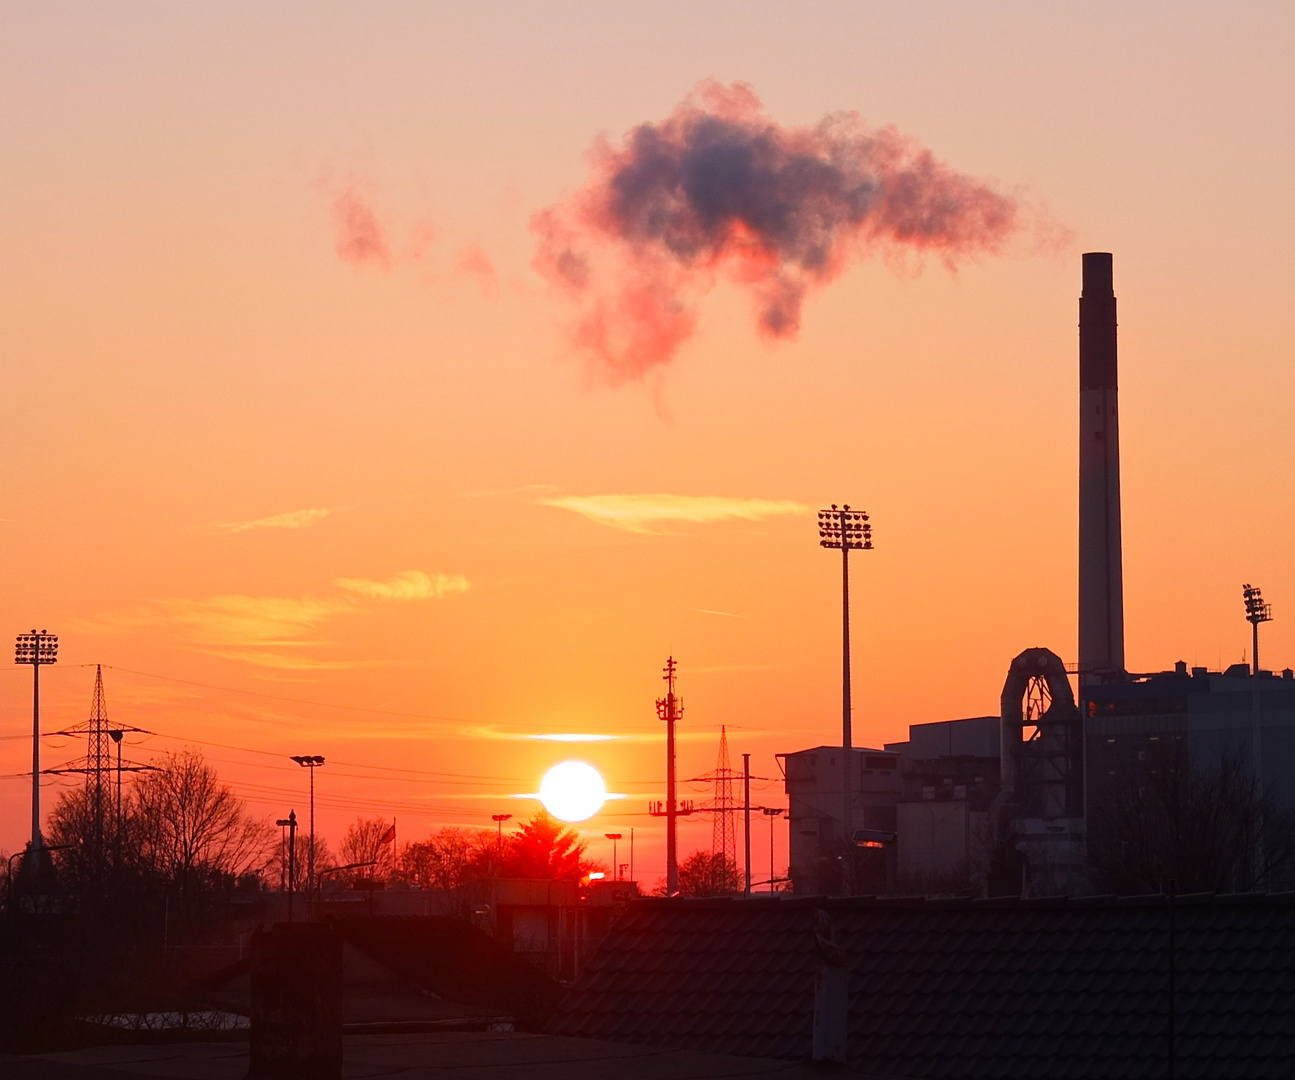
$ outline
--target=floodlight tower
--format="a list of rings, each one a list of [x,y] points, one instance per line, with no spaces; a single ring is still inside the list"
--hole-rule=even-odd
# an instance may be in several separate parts
[[[1262,600],[1260,589],[1247,583],[1243,587],[1243,597],[1247,620],[1252,626],[1252,672],[1257,676],[1259,672],[1259,624],[1272,620],[1272,606]]]
[[[820,511],[818,515],[821,547],[842,550],[843,671],[842,712],[843,736],[843,796],[842,837],[847,843],[852,833],[850,777],[850,760],[852,753],[852,715],[850,665],[850,625],[848,557],[850,550],[872,550],[871,529],[868,513],[861,511],[852,511],[848,504],[839,507],[833,503],[829,510]]]
[[[314,771],[325,764],[325,757],[317,755],[295,755],[290,758],[300,765],[310,770],[310,814],[308,865],[308,895],[315,889],[315,854]]]
[[[30,845],[33,852],[39,851],[43,843],[40,827],[40,798],[39,779],[40,775],[39,686],[39,666],[57,663],[58,637],[44,630],[38,631],[33,629],[30,634],[17,635],[15,653],[15,664],[30,664],[33,668],[32,824]]]

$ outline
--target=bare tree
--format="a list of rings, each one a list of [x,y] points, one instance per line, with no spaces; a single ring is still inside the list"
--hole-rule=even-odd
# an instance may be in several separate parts
[[[308,831],[297,829],[293,855],[296,887],[299,892],[306,889],[308,868],[310,864],[311,839]],[[329,843],[321,836],[316,835],[314,842],[314,863],[316,875],[337,866],[339,861],[333,856]],[[289,870],[287,844],[280,840],[274,843],[273,861],[277,863],[273,871],[281,889],[286,889]]]
[[[348,827],[339,850],[339,859],[342,864],[360,863],[378,859],[385,851],[385,840],[392,830],[393,824],[382,818],[368,818],[359,817]]]
[[[1151,765],[1140,784],[1130,784],[1109,806],[1094,808],[1089,846],[1090,868],[1098,885],[1124,894],[1156,892],[1172,888],[1180,892],[1221,892],[1266,889],[1285,884],[1292,866],[1291,818],[1263,793],[1247,763],[1236,754],[1224,753],[1213,767],[1196,768],[1180,743]]]
[[[496,853],[497,836],[488,830],[470,830],[447,826],[434,832],[426,840],[408,844],[401,851],[399,872],[402,877],[422,887],[451,891],[471,881],[491,875],[491,862]]]
[[[339,864],[352,866],[371,862],[377,864],[364,870],[358,876],[385,881],[393,876],[395,868],[395,825],[383,818],[368,818],[358,817],[348,828],[341,845],[339,853]]]
[[[50,846],[62,849],[55,853],[61,879],[64,885],[79,893],[102,880],[104,868],[100,859],[98,844],[92,846],[88,841],[97,833],[93,809],[83,787],[78,786],[61,792],[46,821],[44,832]]]
[[[723,853],[701,849],[692,853],[680,863],[678,877],[680,895],[698,897],[729,895],[743,891],[736,864]]]
[[[250,817],[243,802],[220,779],[198,750],[187,749],[164,756],[155,770],[141,775],[135,786],[134,800],[139,832],[139,860],[150,876],[177,884],[186,894],[247,873],[263,871],[275,851],[273,831],[267,823]]]

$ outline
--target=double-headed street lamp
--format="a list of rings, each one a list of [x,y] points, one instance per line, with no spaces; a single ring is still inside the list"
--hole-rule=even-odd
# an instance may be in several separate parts
[[[606,833],[605,838],[613,841],[613,880],[620,880],[620,874],[619,865],[617,861],[617,854],[618,850],[617,845],[619,840],[623,837],[623,833]]]
[[[498,864],[496,871],[497,874],[502,872],[502,826],[505,821],[511,819],[512,815],[508,813],[491,814],[491,820],[497,823],[497,841],[496,860]]]
[[[315,887],[315,850],[314,771],[325,764],[325,757],[317,755],[295,755],[290,758],[300,765],[310,770],[310,824],[308,858],[308,893],[313,892]]]
[[[15,664],[30,664],[33,668],[33,699],[32,806],[31,848],[36,851],[43,845],[40,827],[40,796],[39,779],[40,775],[39,684],[39,666],[57,663],[58,637],[43,630],[37,632],[34,628],[30,634],[19,634],[16,639]]]
[[[770,868],[769,888],[770,894],[774,892],[775,871],[774,850],[774,820],[784,812],[784,808],[762,807],[762,813],[769,820],[770,854],[769,864]]]
[[[295,840],[297,825],[295,810],[291,810],[287,819],[278,819],[275,825],[287,830],[288,842],[288,865],[287,869],[288,903],[288,921],[292,923],[293,907],[293,896],[295,889]]]
[[[842,699],[843,747],[843,840],[848,840],[852,832],[850,776],[850,761],[852,754],[852,726],[851,703],[849,590],[848,555],[851,550],[872,550],[871,529],[868,513],[861,511],[852,511],[848,504],[840,507],[833,503],[829,510],[819,511],[818,518],[821,547],[842,550],[843,648],[843,695]]]

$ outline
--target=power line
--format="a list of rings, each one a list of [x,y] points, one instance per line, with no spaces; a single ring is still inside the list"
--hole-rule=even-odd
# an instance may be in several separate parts
[[[110,669],[150,678],[222,692],[238,694],[308,706],[361,712],[379,715],[469,724],[476,723],[500,723],[501,721],[399,711],[303,699],[251,690],[222,686],[105,664]]]

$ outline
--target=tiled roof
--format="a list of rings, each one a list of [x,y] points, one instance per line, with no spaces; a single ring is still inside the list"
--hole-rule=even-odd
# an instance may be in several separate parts
[[[528,1031],[542,1028],[560,993],[560,986],[507,947],[461,920],[435,917],[342,918],[335,922],[344,939],[373,957],[406,980],[444,998],[490,1012],[512,1014]]]
[[[1073,1077],[1288,1078],[1295,1074],[1295,895],[1165,898],[1004,901],[920,901],[855,899],[647,900],[635,903],[612,929],[549,1025],[552,1033],[719,1053],[798,1059],[810,1057],[815,976],[822,961],[814,940],[818,909],[827,912],[850,971],[848,1054],[851,1068],[880,1076],[950,1078]]]

